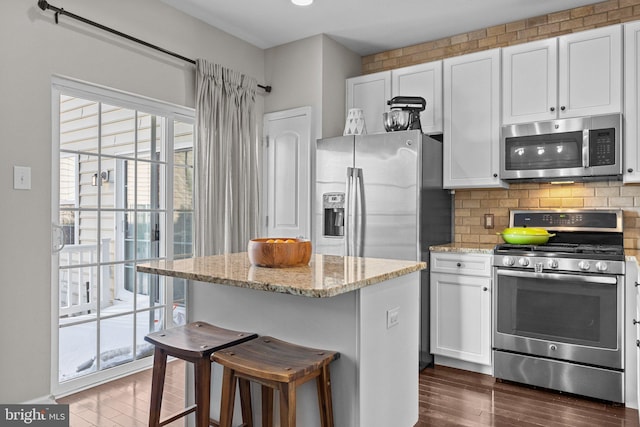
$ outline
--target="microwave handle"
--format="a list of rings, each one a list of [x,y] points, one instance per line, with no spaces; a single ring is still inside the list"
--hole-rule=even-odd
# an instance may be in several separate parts
[[[582,164],[583,168],[587,168],[590,167],[589,156],[589,151],[590,153],[589,146],[589,140],[590,130],[588,129],[583,129],[583,133],[582,156]]]

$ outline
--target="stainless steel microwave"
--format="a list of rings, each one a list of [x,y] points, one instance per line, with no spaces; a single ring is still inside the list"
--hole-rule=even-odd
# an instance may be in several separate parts
[[[531,123],[508,125],[502,127],[500,145],[500,178],[509,181],[551,181],[586,180],[600,178],[604,179],[609,178],[619,179],[622,175],[622,114],[610,114],[606,115],[561,119]]]

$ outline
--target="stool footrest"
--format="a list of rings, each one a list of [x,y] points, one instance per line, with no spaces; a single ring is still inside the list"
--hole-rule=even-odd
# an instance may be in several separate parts
[[[168,424],[189,414],[196,411],[197,405],[196,406],[195,404],[188,407],[181,411],[175,413],[171,415],[163,420],[160,421],[159,426],[162,426]]]

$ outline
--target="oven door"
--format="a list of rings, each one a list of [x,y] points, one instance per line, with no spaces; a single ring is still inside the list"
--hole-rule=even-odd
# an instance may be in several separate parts
[[[494,348],[514,352],[618,369],[623,369],[622,335],[623,291],[623,276],[609,275],[587,275],[555,273],[541,273],[495,268],[494,317]]]

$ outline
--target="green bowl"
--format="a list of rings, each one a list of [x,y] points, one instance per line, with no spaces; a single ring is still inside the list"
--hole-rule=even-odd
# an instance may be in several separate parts
[[[536,245],[548,243],[549,238],[555,236],[555,234],[549,234],[545,229],[539,228],[517,227],[513,227],[507,228],[502,232],[497,234],[501,235],[505,242],[512,244],[532,244]]]

